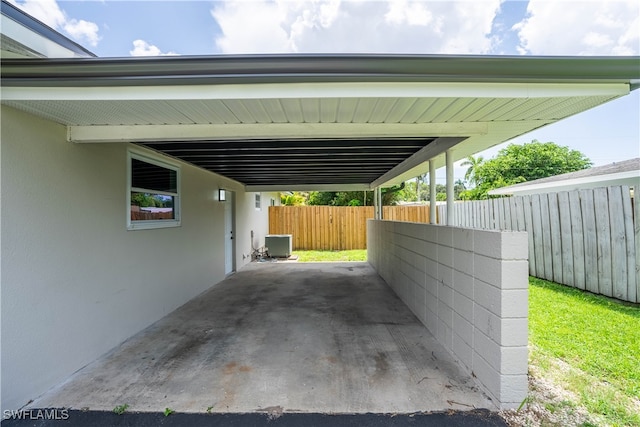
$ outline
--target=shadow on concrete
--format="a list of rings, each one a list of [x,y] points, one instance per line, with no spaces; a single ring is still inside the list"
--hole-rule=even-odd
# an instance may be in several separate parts
[[[100,427],[104,426],[123,427],[153,427],[157,426],[178,427],[230,426],[237,427],[263,426],[276,427],[330,427],[353,426],[382,427],[427,426],[470,427],[508,426],[498,415],[487,410],[474,410],[472,411],[451,411],[444,413],[386,414],[328,414],[306,413],[286,413],[276,416],[264,413],[232,414],[225,413],[205,414],[183,414],[177,413],[167,416],[161,413],[127,413],[119,415],[112,412],[96,411],[69,411],[67,420],[37,420],[29,419],[15,420],[9,419],[2,422],[2,427],[82,427],[91,426]]]

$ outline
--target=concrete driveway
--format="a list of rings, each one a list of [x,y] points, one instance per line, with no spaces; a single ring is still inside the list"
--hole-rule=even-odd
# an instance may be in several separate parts
[[[245,413],[262,412],[276,416],[282,413],[403,413],[496,408],[477,388],[472,378],[462,373],[450,356],[367,263],[254,263],[202,294],[78,372],[70,379],[33,402],[31,408],[59,407],[111,411],[116,405],[128,404],[128,411],[161,412],[168,407],[179,413]]]

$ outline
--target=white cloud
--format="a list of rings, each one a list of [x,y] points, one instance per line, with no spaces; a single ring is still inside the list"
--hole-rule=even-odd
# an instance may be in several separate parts
[[[398,0],[390,3],[388,12],[384,16],[386,22],[397,25],[409,25],[426,26],[433,20],[433,16],[424,3],[412,2],[405,0]]]
[[[97,24],[89,21],[82,20],[70,19],[63,26],[64,30],[72,37],[79,40],[85,40],[92,46],[96,46],[100,38],[98,34],[99,29]]]
[[[519,51],[524,54],[545,55],[637,55],[640,51],[640,4],[637,0],[625,1],[618,0],[606,1],[568,1],[530,0],[527,10],[529,16],[514,27],[520,39]]]
[[[178,54],[174,52],[163,53],[157,46],[150,44],[143,40],[139,39],[132,42],[134,47],[129,53],[133,56],[173,56]]]
[[[445,1],[430,2],[405,0],[389,1],[320,1],[300,1],[288,0],[256,1],[234,0],[216,4],[211,12],[223,32],[216,40],[217,47],[224,53],[285,53],[289,52],[310,53],[330,52],[335,53],[431,53],[481,54],[490,52],[492,45],[490,34],[493,20],[500,8],[500,0],[463,1],[459,2]]]
[[[100,38],[98,33],[99,29],[98,25],[92,22],[71,18],[61,9],[56,0],[26,0],[22,1],[10,0],[10,2],[20,8],[30,15],[56,30],[65,33],[72,38],[81,43],[87,43],[92,46],[96,46]]]

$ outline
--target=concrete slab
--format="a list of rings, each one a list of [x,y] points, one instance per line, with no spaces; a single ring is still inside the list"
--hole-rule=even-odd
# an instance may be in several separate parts
[[[179,412],[262,412],[272,414],[288,412],[339,413],[406,413],[481,408],[496,409],[492,403],[460,369],[450,356],[367,263],[254,263],[199,296],[75,374],[70,379],[33,402],[31,408],[60,407],[109,411],[118,405],[129,404],[129,411],[161,412],[167,407]]]

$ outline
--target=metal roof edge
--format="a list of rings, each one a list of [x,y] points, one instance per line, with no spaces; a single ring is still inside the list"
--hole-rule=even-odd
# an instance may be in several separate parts
[[[579,83],[615,83],[636,84],[640,78],[640,56],[612,57],[584,57],[441,55],[355,54],[265,54],[261,55],[235,55],[105,58],[41,59],[4,59],[2,69],[3,85],[20,86],[39,86],[52,85],[67,86],[110,85],[125,86],[169,84],[309,82],[500,82],[529,83],[546,82]]]
[[[63,47],[81,55],[87,55],[91,57],[97,57],[94,53],[85,48],[37,19],[26,13],[6,0],[2,0],[0,10],[1,14],[22,25],[37,34]],[[3,68],[5,61],[9,61],[9,59],[3,59]],[[29,59],[26,61],[31,61],[34,59]]]

